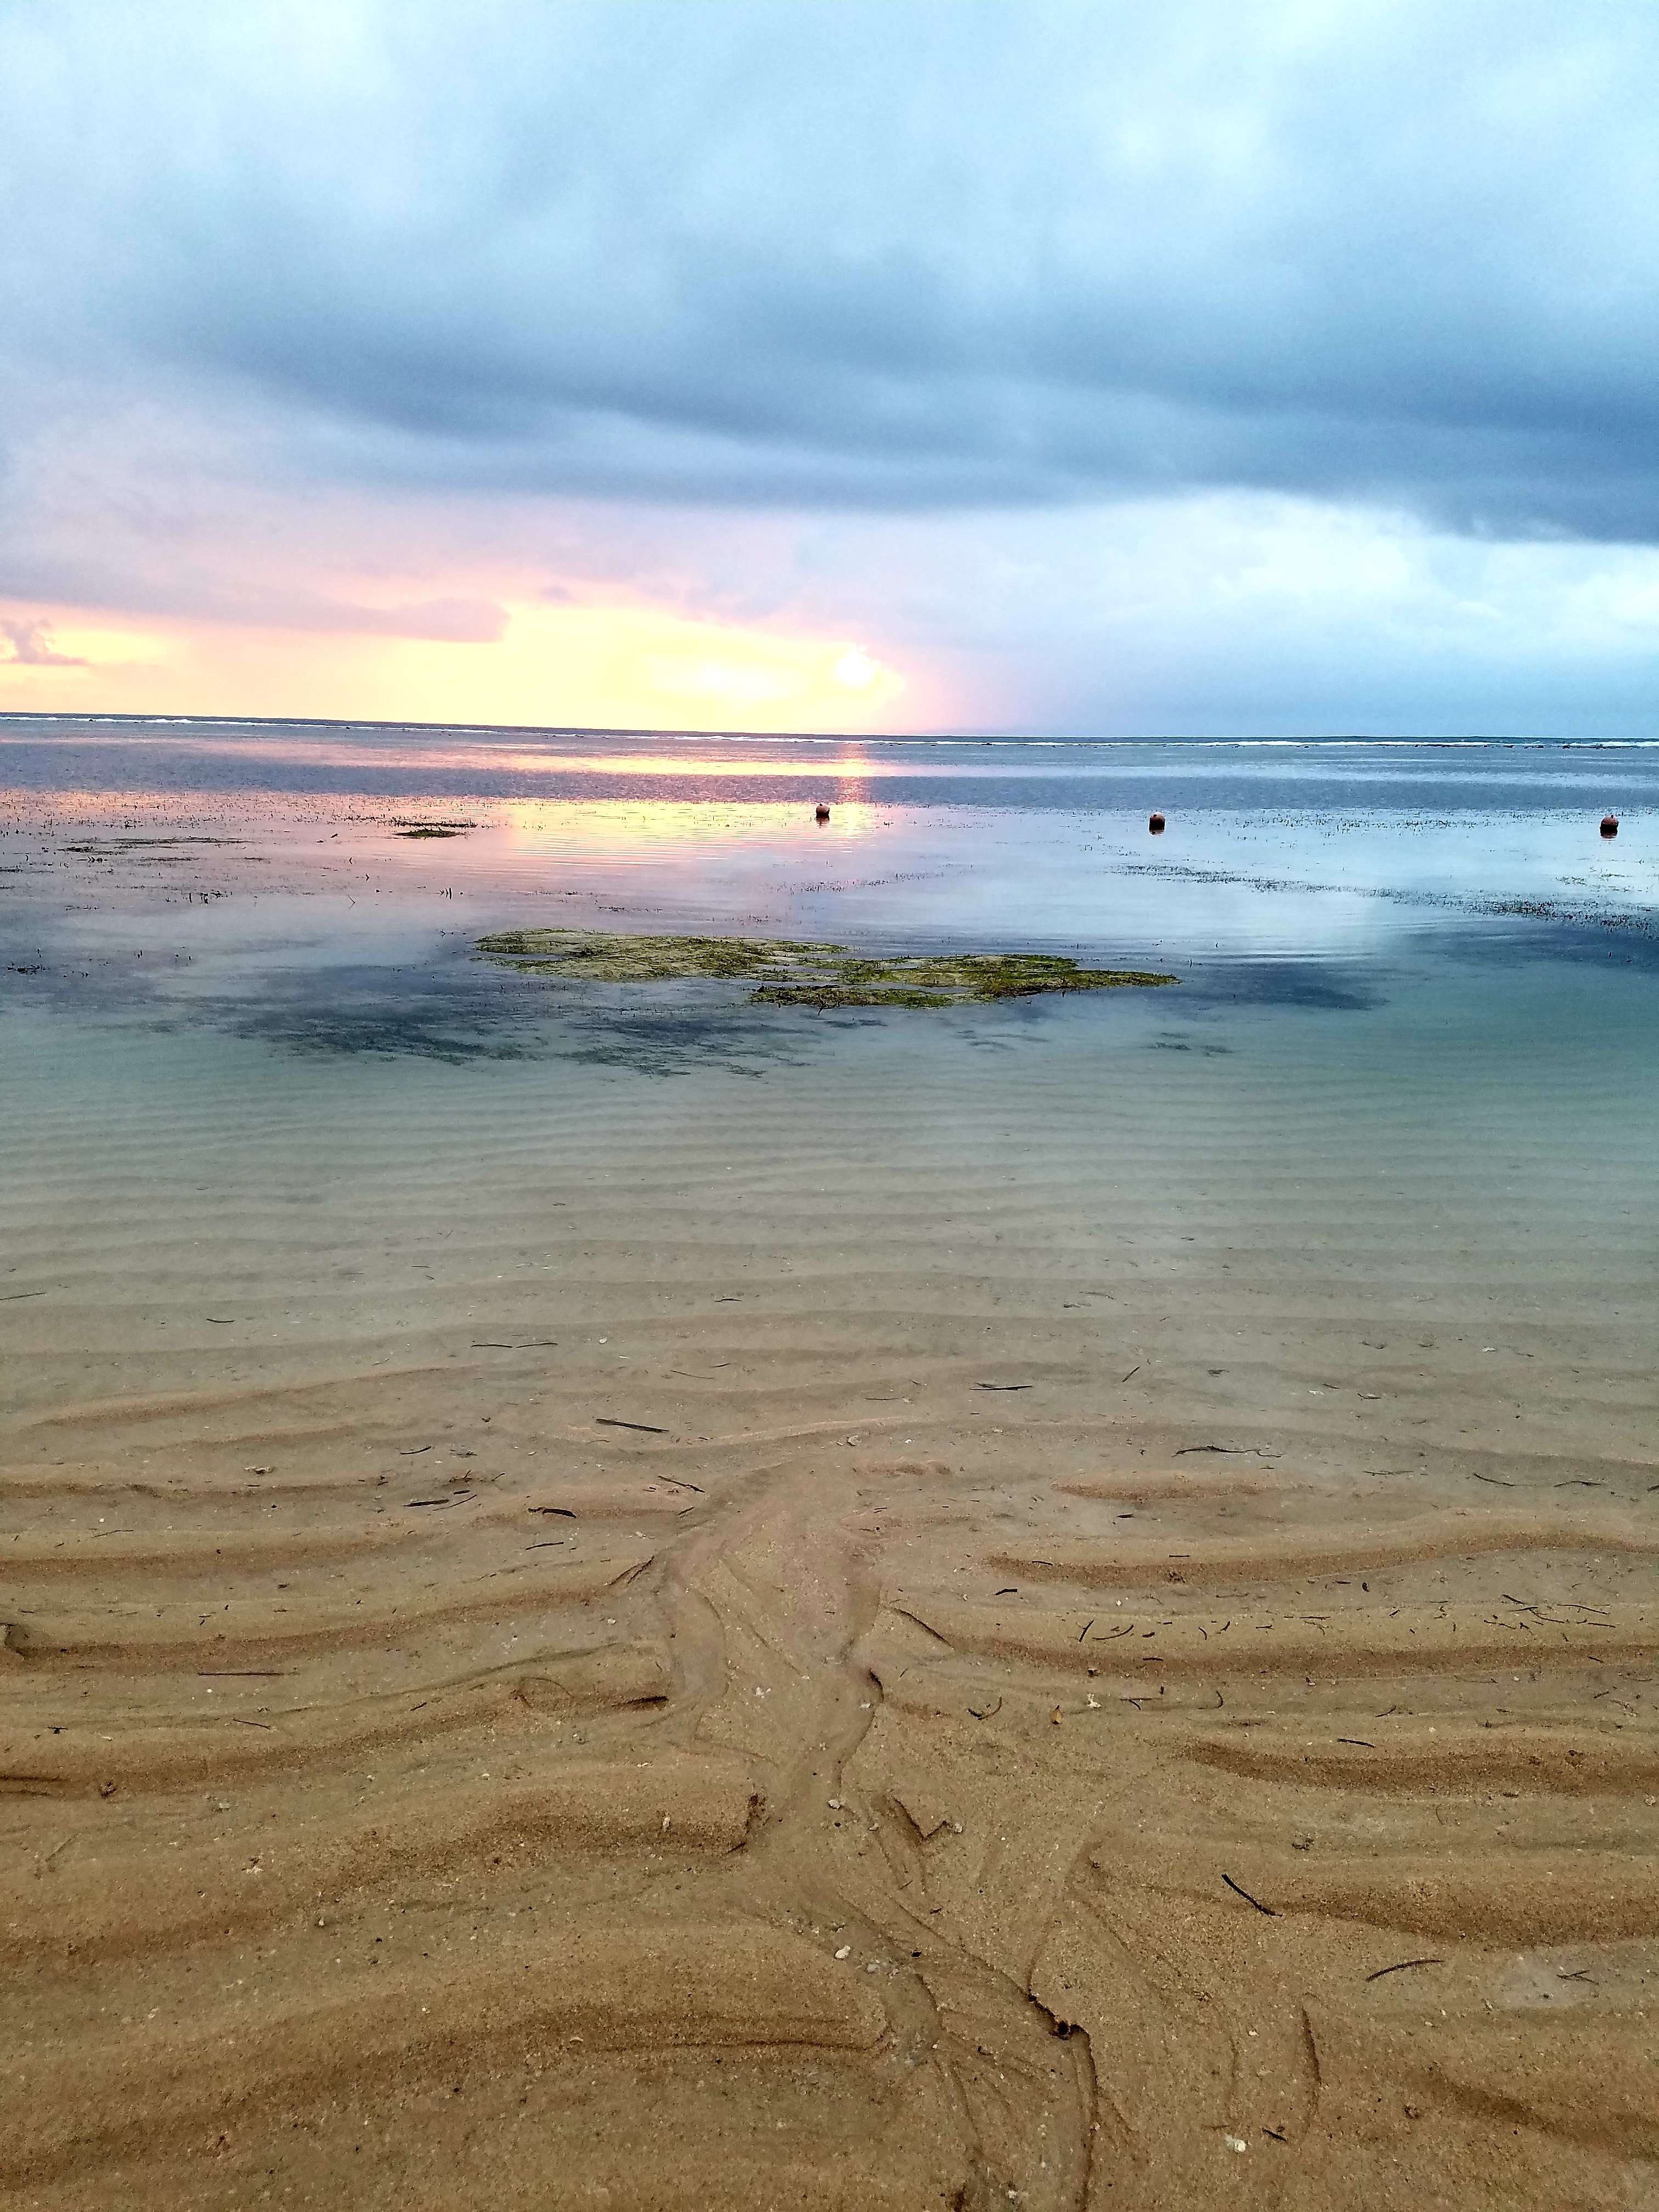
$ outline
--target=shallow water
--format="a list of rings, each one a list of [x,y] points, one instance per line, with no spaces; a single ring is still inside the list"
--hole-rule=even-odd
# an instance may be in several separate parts
[[[1023,945],[1176,970],[1194,1000],[1279,999],[1354,1008],[1456,967],[1650,964],[1656,955],[1659,749],[1478,744],[1052,744],[678,739],[223,725],[31,725],[0,727],[0,945],[8,967],[73,999],[76,981],[163,1000],[301,992],[307,972],[325,970],[331,993],[380,975],[388,1004],[407,995],[417,1050],[434,991],[469,996],[445,956],[503,922],[769,932],[898,947]],[[397,830],[426,819],[472,825],[452,837],[411,840]],[[1624,817],[1617,840],[1595,834],[1607,806]],[[1170,817],[1161,838],[1146,834],[1152,805]]]
[[[1381,1266],[1375,1235],[1431,1256],[1457,1244],[1462,1277],[1504,1276],[1522,1222],[1534,1285],[1601,1241],[1645,1280],[1659,1249],[1659,1173],[1650,1139],[1659,1060],[1659,749],[1459,744],[1081,744],[763,740],[239,725],[11,722],[0,728],[0,1047],[9,1139],[9,1200],[50,1247],[54,1221],[85,1212],[68,1159],[138,1208],[209,1160],[228,1199],[274,1171],[325,1184],[342,1157],[373,1184],[353,1130],[371,1122],[397,1188],[415,1159],[438,1191],[477,1182],[475,1131],[578,1126],[596,1164],[623,1121],[670,1148],[695,1125],[702,1173],[747,1175],[766,1129],[776,1172],[803,1174],[856,1127],[921,1165],[1003,1153],[1099,1180],[1106,1132],[1125,1177],[1150,1175],[1170,1209],[1200,1185],[1253,1218],[1270,1193],[1314,1174],[1349,1197],[1297,1234]],[[1027,946],[1175,974],[1176,988],[919,1012],[753,1008],[740,986],[563,987],[502,971],[472,949],[488,929],[532,925],[758,933],[905,950]],[[193,1130],[188,1161],[168,1158],[168,1117]],[[471,826],[439,840],[398,834],[422,821]],[[512,1212],[511,1178],[471,1203]],[[46,1215],[29,1164],[52,1159]],[[1617,840],[1597,835],[1607,805],[1623,817]]]

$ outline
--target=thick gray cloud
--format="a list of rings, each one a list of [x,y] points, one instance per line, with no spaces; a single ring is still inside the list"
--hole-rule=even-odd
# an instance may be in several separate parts
[[[0,9],[0,177],[8,388],[47,408],[54,379],[258,416],[266,475],[467,490],[878,510],[1058,506],[1230,488],[1394,505],[1470,533],[1659,541],[1659,15],[1649,3],[1174,0],[388,0],[202,7],[198,0],[16,0]],[[488,608],[410,609],[441,635],[489,634]]]

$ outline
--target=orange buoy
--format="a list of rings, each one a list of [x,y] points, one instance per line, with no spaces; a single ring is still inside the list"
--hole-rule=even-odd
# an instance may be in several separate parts
[[[1165,817],[1162,812],[1155,811],[1151,814],[1149,820],[1149,833],[1154,835],[1163,834],[1166,827]]]
[[[819,803],[815,809],[815,819],[821,823],[830,821],[830,809],[827,804]]]
[[[1600,835],[1605,838],[1610,838],[1617,836],[1620,825],[1618,816],[1610,812],[1603,816],[1600,824]]]

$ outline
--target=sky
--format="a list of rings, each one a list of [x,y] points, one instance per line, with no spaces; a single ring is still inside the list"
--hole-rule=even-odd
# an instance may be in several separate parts
[[[0,710],[276,715],[666,728],[1234,735],[1345,732],[1659,735],[1659,9],[1643,0],[0,0]]]

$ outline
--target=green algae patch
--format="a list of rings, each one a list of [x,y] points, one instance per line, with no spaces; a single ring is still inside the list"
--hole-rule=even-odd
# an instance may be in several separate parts
[[[478,951],[505,966],[559,981],[629,983],[697,979],[751,982],[750,1003],[826,1009],[870,1006],[935,1007],[1050,994],[1174,984],[1173,975],[1147,971],[1085,968],[1065,956],[1030,953],[866,956],[836,944],[724,937],[637,935],[621,933],[533,928],[498,933],[478,939]]]
[[[449,838],[460,836],[477,826],[474,822],[464,820],[441,820],[415,817],[393,817],[393,833],[404,838],[418,839]]]

